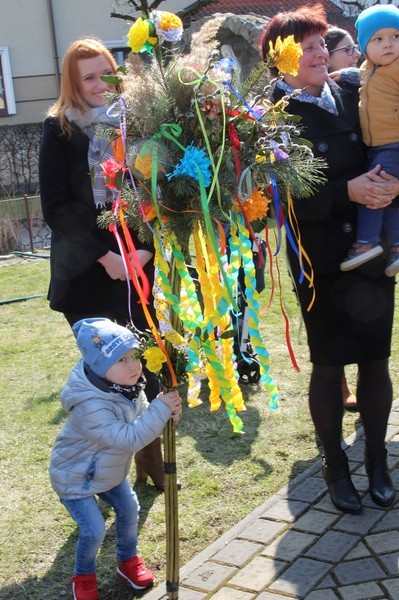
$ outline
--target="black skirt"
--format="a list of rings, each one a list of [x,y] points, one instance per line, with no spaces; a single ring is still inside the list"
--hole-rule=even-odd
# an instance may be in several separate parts
[[[395,278],[384,276],[369,276],[357,269],[347,272],[337,272],[315,276],[315,301],[311,309],[307,311],[311,295],[306,282],[297,285],[297,292],[307,333],[311,362],[318,365],[333,366],[376,361],[390,356],[394,309]]]

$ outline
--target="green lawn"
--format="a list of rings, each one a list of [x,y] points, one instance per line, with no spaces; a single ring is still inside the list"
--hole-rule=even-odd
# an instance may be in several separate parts
[[[50,310],[45,297],[31,298],[47,291],[50,264],[45,260],[35,259],[26,263],[16,264],[0,263],[0,345],[2,384],[2,401],[0,405],[0,466],[1,480],[0,511],[0,596],[2,600],[52,600],[71,597],[70,583],[73,567],[76,528],[49,485],[47,469],[53,441],[65,418],[58,397],[69,371],[79,356],[72,334],[63,316]],[[262,387],[244,387],[247,409],[243,415],[245,435],[234,435],[224,410],[210,414],[207,402],[195,409],[186,408],[178,428],[177,447],[178,475],[183,485],[179,495],[180,547],[181,563],[185,563],[309,465],[318,455],[312,426],[307,407],[308,351],[291,287],[283,266],[283,302],[291,321],[291,339],[301,372],[295,372],[289,359],[285,341],[285,324],[280,310],[278,291],[269,314],[262,315],[262,332],[271,357],[272,373],[280,386],[281,408],[274,412],[269,411],[267,395]],[[136,489],[142,506],[140,525],[140,552],[161,582],[165,576],[165,545],[164,496],[155,492],[151,485],[141,485]],[[109,530],[98,560],[98,578],[102,600],[119,600],[136,597],[115,575],[113,517],[107,512]],[[345,435],[349,434],[356,426],[357,415],[346,414],[345,419]],[[393,360],[392,371],[396,393],[399,381],[399,365]],[[397,323],[392,356],[398,356]],[[355,378],[354,369],[348,369],[348,375],[353,384]]]

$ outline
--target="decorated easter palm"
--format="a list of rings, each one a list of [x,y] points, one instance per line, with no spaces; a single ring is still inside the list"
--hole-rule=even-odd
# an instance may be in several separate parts
[[[104,128],[96,134],[109,139],[115,155],[102,164],[105,180],[114,195],[113,205],[100,218],[101,224],[114,230],[125,261],[128,278],[138,291],[148,322],[148,333],[142,332],[143,356],[149,369],[157,372],[166,388],[175,387],[184,379],[188,385],[187,401],[192,408],[200,403],[200,385],[203,378],[208,380],[210,409],[217,410],[224,405],[235,433],[244,432],[240,414],[245,408],[237,374],[234,344],[239,277],[243,278],[249,317],[249,335],[258,359],[261,380],[268,391],[270,408],[278,408],[278,390],[270,372],[269,355],[259,330],[259,294],[257,290],[252,249],[259,243],[257,236],[274,218],[278,233],[283,225],[301,261],[302,275],[312,286],[312,271],[296,235],[296,224],[291,197],[306,197],[322,178],[322,164],[314,159],[310,147],[300,138],[297,121],[285,112],[286,99],[274,105],[267,100],[271,84],[267,79],[268,67],[275,66],[283,73],[296,73],[301,47],[290,37],[277,43],[271,50],[268,63],[260,63],[241,86],[236,79],[237,63],[234,58],[222,56],[216,36],[221,21],[218,17],[208,20],[192,38],[189,51],[179,52],[179,43],[183,35],[183,26],[178,16],[164,11],[152,10],[144,3],[141,16],[135,20],[128,34],[128,43],[132,51],[127,60],[124,72],[108,82],[123,84],[123,93],[113,98],[112,113],[119,116],[120,126],[117,131]],[[174,422],[166,426],[164,441],[167,530],[167,590],[170,598],[178,598],[178,547],[175,440]],[[129,233],[129,228],[136,229],[141,240],[153,240],[155,247],[155,281],[153,289],[157,323],[152,318],[147,308],[149,289]]]

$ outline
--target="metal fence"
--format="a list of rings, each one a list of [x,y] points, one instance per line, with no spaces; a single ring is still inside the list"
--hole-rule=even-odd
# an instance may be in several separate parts
[[[0,254],[4,255],[16,251],[28,251],[33,253],[38,250],[42,250],[50,245],[50,231],[43,218],[39,196],[30,196],[24,195],[23,197],[15,198],[0,199]]]

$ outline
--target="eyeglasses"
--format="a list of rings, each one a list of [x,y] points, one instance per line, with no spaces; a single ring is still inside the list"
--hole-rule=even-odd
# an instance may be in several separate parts
[[[346,45],[348,46],[339,47],[334,49],[329,52],[330,55],[335,52],[342,50],[344,50],[348,56],[353,56],[355,52],[359,52],[358,46],[356,45]]]

